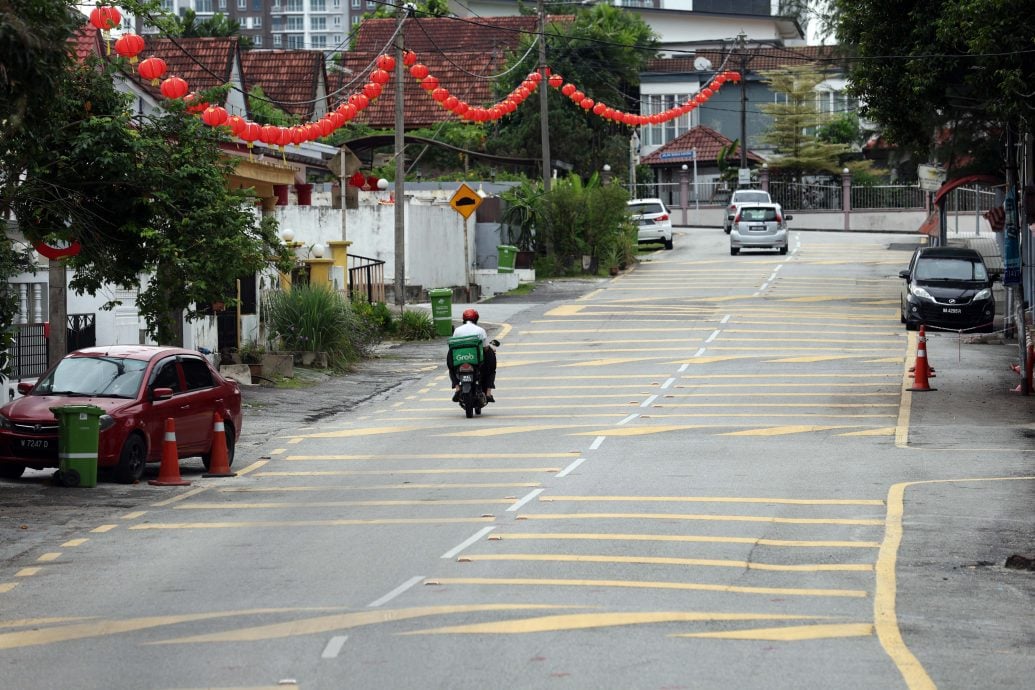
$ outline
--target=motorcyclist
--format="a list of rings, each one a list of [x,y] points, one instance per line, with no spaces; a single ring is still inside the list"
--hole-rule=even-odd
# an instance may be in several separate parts
[[[493,344],[497,341],[490,341],[484,328],[478,326],[479,314],[474,308],[468,308],[462,314],[463,323],[454,329],[452,337],[471,336],[479,336],[484,352],[483,362],[481,370],[482,376],[482,387],[486,396],[487,402],[495,402],[493,395],[497,362]],[[459,381],[449,353],[447,353],[447,366],[454,391],[452,402],[459,402],[460,390]]]

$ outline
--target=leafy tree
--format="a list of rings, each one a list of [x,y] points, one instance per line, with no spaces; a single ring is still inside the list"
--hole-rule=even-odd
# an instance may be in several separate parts
[[[859,143],[862,133],[858,117],[852,113],[845,113],[831,119],[819,127],[817,134],[820,141],[839,144],[852,145]]]
[[[815,88],[825,77],[811,66],[793,66],[759,73],[774,92],[786,96],[786,102],[763,104],[760,109],[772,118],[772,127],[760,138],[764,142],[774,145],[779,156],[768,162],[771,168],[797,175],[812,173],[836,174],[842,169],[841,156],[851,148],[843,143],[822,141],[816,134],[816,130],[830,122],[830,116],[820,112],[816,105]]]
[[[299,124],[300,118],[291,115],[282,110],[266,97],[261,85],[255,85],[248,93],[248,105],[252,120],[259,124],[267,125],[288,126]]]
[[[638,103],[629,95],[638,92],[639,73],[656,53],[657,37],[652,30],[638,15],[607,4],[575,9],[573,21],[552,23],[546,28],[547,60],[553,71],[597,101],[623,111],[638,112]],[[540,88],[548,89],[548,110],[551,157],[573,164],[575,173],[587,178],[607,163],[613,166],[616,176],[627,174],[629,128],[585,112],[556,90],[543,83]],[[516,111],[494,126],[487,143],[488,150],[503,155],[528,157],[541,156],[540,115],[536,95]],[[507,67],[513,67],[508,80],[497,83],[501,98],[537,67],[537,50],[529,50],[533,37],[527,37]],[[571,5],[557,5],[558,13],[571,14]]]
[[[78,240],[82,246],[81,253],[67,261],[73,271],[72,288],[95,295],[110,283],[125,288],[141,287],[137,304],[152,334],[163,343],[175,342],[182,312],[196,318],[195,305],[223,299],[230,292],[234,278],[278,262],[282,269],[291,265],[271,219],[258,219],[250,191],[228,189],[226,182],[235,164],[221,157],[218,145],[223,134],[179,109],[147,119],[132,119],[127,98],[114,89],[111,65],[94,59],[79,65],[68,54],[63,62],[30,41],[29,50],[36,49],[60,67],[48,76],[49,98],[36,97],[34,82],[5,81],[10,103],[26,102],[24,119],[4,113],[4,145],[0,150],[0,181],[5,211],[12,210],[28,240]],[[51,37],[54,44],[66,46],[71,33]]]
[[[831,0],[827,24],[853,57],[849,74],[851,91],[863,100],[862,115],[882,126],[884,137],[914,153],[922,161],[929,156],[958,168],[960,160],[992,160],[990,149],[1002,148],[997,135],[1007,123],[1017,123],[1035,114],[1035,101],[1029,95],[1035,79],[1035,62],[1031,54],[1035,20],[1029,0]],[[952,130],[952,137],[936,136],[941,130]]]
[[[162,31],[169,35],[189,38],[238,36],[241,28],[240,23],[221,13],[216,13],[210,17],[199,21],[196,12],[190,8],[186,8],[181,15],[169,14],[161,15],[152,20]],[[242,49],[248,49],[254,46],[251,37],[241,35],[239,39],[239,44]]]

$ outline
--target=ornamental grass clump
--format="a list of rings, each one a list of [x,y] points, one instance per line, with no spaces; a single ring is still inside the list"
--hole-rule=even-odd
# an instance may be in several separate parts
[[[366,356],[377,339],[369,323],[357,316],[343,294],[330,288],[307,285],[294,285],[289,290],[274,292],[267,298],[266,317],[271,338],[279,342],[284,349],[302,352],[326,352],[329,364],[336,369],[343,369]]]

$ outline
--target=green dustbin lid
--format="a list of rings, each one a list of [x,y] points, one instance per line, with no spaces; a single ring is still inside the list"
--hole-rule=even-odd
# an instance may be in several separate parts
[[[429,296],[433,297],[437,297],[452,296],[452,289],[433,289],[428,291]]]
[[[104,409],[94,405],[65,405],[61,406],[50,407],[50,411],[55,414],[75,414],[82,413],[95,415],[99,416],[105,414]]]

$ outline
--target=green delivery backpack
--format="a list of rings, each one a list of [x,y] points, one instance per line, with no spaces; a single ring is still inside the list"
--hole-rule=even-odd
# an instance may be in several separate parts
[[[481,364],[483,360],[483,350],[480,337],[476,335],[469,336],[452,337],[448,339],[448,344],[452,363],[454,367],[458,367],[463,364],[467,363],[472,364]]]

